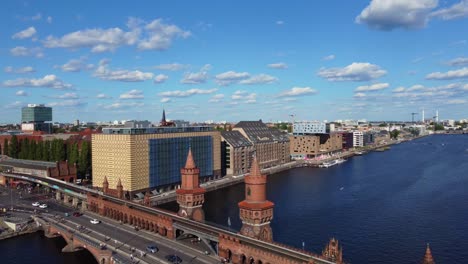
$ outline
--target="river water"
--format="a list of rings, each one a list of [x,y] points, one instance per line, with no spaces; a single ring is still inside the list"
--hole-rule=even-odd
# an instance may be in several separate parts
[[[436,135],[392,146],[390,151],[374,152],[351,158],[345,163],[327,169],[311,168],[299,168],[271,175],[268,179],[267,198],[275,203],[274,218],[271,224],[274,233],[274,240],[301,248],[303,241],[307,250],[319,253],[331,237],[336,237],[343,247],[345,260],[349,263],[411,264],[420,262],[424,254],[426,243],[430,243],[436,263],[468,263],[468,140],[467,135]],[[0,251],[3,255],[1,263],[38,263],[93,263],[93,259],[89,252],[68,254],[59,253],[65,241],[47,239],[36,234],[23,237],[0,241]],[[207,220],[225,226],[230,218],[232,228],[239,230],[241,225],[237,203],[245,197],[243,183],[223,189],[207,193],[204,206]],[[172,203],[163,207],[176,210],[176,206]]]

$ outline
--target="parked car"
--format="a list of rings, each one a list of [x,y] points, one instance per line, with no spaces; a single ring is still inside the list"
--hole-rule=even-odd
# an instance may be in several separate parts
[[[152,253],[156,253],[158,250],[158,248],[154,245],[148,245],[147,247],[147,251]]]
[[[74,218],[75,217],[78,217],[82,215],[82,213],[81,212],[77,212],[77,211],[73,213]]]
[[[173,263],[177,263],[177,264],[182,262],[182,259],[178,256],[174,254],[170,255],[167,255],[166,258],[169,262]]]
[[[40,203],[39,202],[35,202],[31,204],[33,205],[32,206],[36,207],[40,206]]]
[[[97,219],[92,219],[91,218],[90,223],[95,224],[99,224],[101,221]]]
[[[38,206],[40,207],[38,208],[40,208],[44,209],[48,207],[47,204],[42,204]]]

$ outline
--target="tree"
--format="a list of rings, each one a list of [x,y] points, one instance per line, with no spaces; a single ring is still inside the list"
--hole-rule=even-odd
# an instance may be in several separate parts
[[[28,159],[29,147],[29,140],[28,138],[24,138],[19,142],[20,148],[18,155],[18,158],[21,159]]]
[[[389,125],[385,123],[381,123],[380,125],[379,123],[379,127],[386,127]]]
[[[51,154],[50,156],[51,147],[50,140],[49,142],[48,140],[44,142],[43,150],[42,155],[42,160],[47,161],[51,161]]]
[[[17,135],[13,135],[11,139],[11,141],[9,145],[9,151],[10,157],[14,158],[18,158],[18,140],[16,136]]]
[[[27,153],[27,159],[30,160],[34,160],[35,155],[36,151],[36,141],[34,140],[32,140],[29,145],[29,149]]]
[[[394,130],[390,132],[390,138],[397,139],[397,138],[400,133],[401,132],[395,129]]]
[[[287,130],[288,129],[288,125],[285,123],[281,123],[279,128],[282,130]]]
[[[436,131],[440,130],[444,130],[444,126],[442,124],[438,124],[436,123],[434,127]]]
[[[4,139],[3,150],[3,155],[7,155],[7,157],[9,152],[8,151],[9,146],[8,145],[8,139],[6,138]]]
[[[41,141],[37,142],[37,143],[34,156],[34,160],[44,160],[42,156],[43,155],[43,151],[44,143]]]
[[[52,153],[53,161],[62,161],[66,159],[66,153],[64,141],[61,139],[54,139],[52,142]]]
[[[78,142],[77,144],[76,142],[71,144],[71,147],[69,147],[70,151],[70,154],[68,160],[69,164],[73,165],[74,163],[78,163],[79,155],[78,146]]]
[[[88,172],[90,165],[90,149],[89,142],[85,141],[83,141],[81,146],[81,150],[78,161],[78,171],[79,171],[81,175],[86,175],[87,171]]]

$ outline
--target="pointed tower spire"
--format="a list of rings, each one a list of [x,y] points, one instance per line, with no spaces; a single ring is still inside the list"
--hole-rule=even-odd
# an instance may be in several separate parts
[[[121,181],[121,179],[119,178],[117,186],[117,188],[122,187],[123,187]]]
[[[161,118],[161,123],[166,123],[165,109],[163,107],[162,120]]]
[[[119,199],[123,199],[123,186],[121,182],[121,180],[119,177],[118,183],[116,189],[117,187],[117,196]]]
[[[339,245],[339,241],[334,238],[331,238],[328,244],[322,252],[322,257],[328,260],[338,264],[342,264],[343,262],[342,254],[342,249]]]
[[[108,192],[109,184],[107,178],[107,176],[105,176],[103,182],[102,187],[103,185],[103,192],[106,194]]]
[[[427,245],[425,255],[423,261],[422,260],[421,264],[435,264],[435,262],[433,258],[429,244],[428,242]]]
[[[251,167],[249,174],[250,177],[258,177],[262,176],[260,168],[257,160],[256,155],[254,155]]]
[[[189,149],[189,150],[185,166],[184,168],[187,169],[195,169],[196,167],[195,163],[193,159],[191,148],[190,146]]]

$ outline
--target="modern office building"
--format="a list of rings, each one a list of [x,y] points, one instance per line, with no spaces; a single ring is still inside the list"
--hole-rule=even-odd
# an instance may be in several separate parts
[[[286,163],[290,161],[289,139],[287,134],[282,132],[275,128],[269,128],[261,121],[242,121],[236,124],[233,130],[238,131],[253,144],[256,156],[260,166],[262,169]]]
[[[349,149],[353,148],[354,144],[353,139],[353,133],[349,132],[343,132],[342,135],[342,148],[346,150]]]
[[[300,122],[294,122],[293,127],[293,131],[292,131],[294,135],[300,135],[321,134],[325,134],[326,132],[326,123],[317,121],[304,121]]]
[[[93,186],[101,188],[105,178],[107,178],[109,186],[116,186],[120,178],[124,189],[132,194],[150,190],[173,189],[180,183],[180,169],[184,166],[189,147],[191,147],[193,157],[200,170],[200,178],[202,182],[212,178],[217,178],[221,176],[220,148],[220,132],[216,131],[209,127],[157,127],[153,128],[104,128],[102,134],[92,134],[92,158]]]
[[[373,145],[375,142],[375,133],[369,132],[367,132],[363,134],[363,145],[366,146]]]
[[[251,165],[252,156],[254,152],[254,148],[253,144],[238,131],[221,131],[221,139],[222,141],[221,145],[224,149],[220,152],[225,154],[224,155],[222,166],[222,169],[225,170],[227,175],[239,175],[247,173]]]
[[[363,147],[364,145],[364,141],[363,132],[361,131],[353,131],[353,147]]]
[[[342,148],[342,134],[338,133],[333,133],[329,134],[305,135],[290,135],[290,148],[291,158],[296,159],[314,158],[315,156],[341,150]]]
[[[52,107],[47,107],[43,104],[28,104],[28,106],[22,108],[22,130],[26,132],[41,131],[48,133],[52,133],[52,123],[46,123],[52,121]]]
[[[141,121],[133,120],[129,120],[124,123],[124,127],[129,128],[147,128],[151,127],[151,123],[147,120]]]

